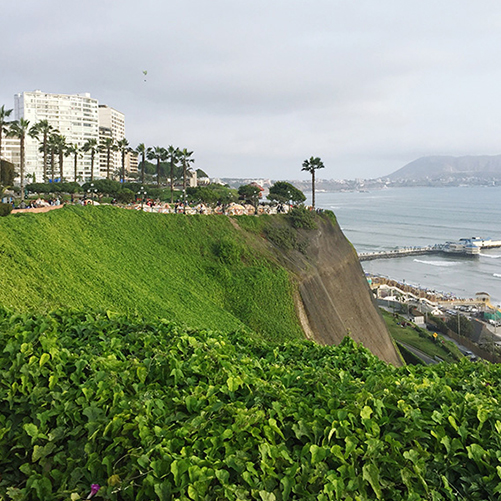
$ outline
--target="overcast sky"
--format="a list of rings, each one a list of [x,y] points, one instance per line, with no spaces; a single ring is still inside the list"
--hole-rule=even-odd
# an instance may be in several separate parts
[[[195,165],[213,177],[262,177],[276,179],[309,179],[309,174],[300,171],[303,159],[319,155],[326,166],[317,176],[326,179],[370,178],[387,175],[422,155],[500,154],[501,150],[501,2],[497,0],[47,0],[0,0],[1,43],[0,48],[0,106],[14,107],[14,93],[39,89],[46,92],[70,94],[89,92],[92,97],[126,114],[126,136],[134,147],[142,141],[149,146],[177,146],[194,150]]]

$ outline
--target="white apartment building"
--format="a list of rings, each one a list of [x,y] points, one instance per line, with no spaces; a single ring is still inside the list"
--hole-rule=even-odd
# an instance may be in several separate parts
[[[0,158],[1,158],[15,165],[17,171],[19,171],[20,157],[20,139],[13,137],[7,137],[3,134],[0,154]]]
[[[38,90],[30,92],[24,92],[15,95],[15,119],[25,118],[33,125],[41,120],[46,120],[65,137],[67,143],[77,145],[81,147],[90,139],[99,140],[99,108],[98,101],[90,97],[89,93],[72,95],[58,94],[50,94]],[[42,182],[43,172],[43,153],[39,151],[41,142],[27,135],[26,140],[25,173],[35,177],[37,182]],[[77,180],[89,180],[91,164],[90,154],[85,154],[79,161],[77,172]],[[63,164],[63,178],[68,181],[74,181],[74,169],[73,156],[65,157]],[[94,168],[94,176],[99,178],[99,163],[96,158]],[[56,177],[60,177],[58,168]]]
[[[124,114],[106,105],[99,105],[98,111],[99,115],[99,141],[101,145],[106,138],[112,138],[115,143],[125,138],[125,118]],[[112,178],[116,176],[121,167],[121,153],[117,151],[111,151],[110,156],[110,172]],[[99,165],[100,177],[106,178],[107,174],[107,151],[103,150],[100,154],[99,161]]]

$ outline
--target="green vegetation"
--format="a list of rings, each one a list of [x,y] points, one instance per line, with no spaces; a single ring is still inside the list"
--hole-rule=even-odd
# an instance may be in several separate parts
[[[269,191],[269,194],[267,198],[272,201],[282,203],[288,203],[296,205],[302,203],[307,199],[303,192],[295,187],[291,184],[287,182],[281,181],[276,181]]]
[[[404,343],[423,352],[432,358],[436,359],[436,357],[447,362],[454,362],[461,359],[462,355],[456,345],[449,341],[444,340],[442,336],[435,337],[430,333],[417,327],[408,326],[402,327],[402,322],[408,323],[406,320],[398,316],[394,317],[391,313],[381,310],[390,333],[395,340],[400,343]]]
[[[0,217],[4,217],[9,215],[11,213],[12,209],[12,205],[8,203],[4,203],[0,202]]]
[[[45,501],[86,498],[92,483],[102,486],[96,499],[125,500],[323,500],[478,500],[497,499],[501,492],[499,457],[501,452],[500,366],[464,361],[459,364],[394,368],[379,361],[366,350],[347,339],[338,347],[322,347],[306,341],[276,345],[255,340],[242,331],[228,334],[205,330],[188,330],[167,321],[143,321],[102,312],[94,315],[64,310],[44,316],[14,315],[0,309],[0,499]]]
[[[246,232],[236,230],[228,218],[156,214],[152,214],[109,207],[90,207],[69,206],[44,214],[22,214],[2,219],[0,226],[0,304],[21,311],[49,311],[56,307],[74,307],[94,310],[104,307],[120,313],[141,315],[147,318],[162,317],[194,327],[231,330],[244,326],[265,337],[276,341],[302,337],[302,332],[295,312],[293,300],[294,283],[286,270],[276,264],[272,255],[250,248],[246,243]]]

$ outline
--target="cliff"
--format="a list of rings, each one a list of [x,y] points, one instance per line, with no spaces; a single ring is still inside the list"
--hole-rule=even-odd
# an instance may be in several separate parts
[[[294,250],[280,253],[282,263],[298,276],[300,301],[295,303],[305,334],[319,343],[329,345],[337,345],[347,335],[367,348],[380,359],[395,365],[401,365],[401,360],[379,311],[369,287],[355,250],[345,236],[334,218],[317,216],[316,221],[317,228],[309,230],[298,230],[308,242],[307,250],[304,254]]]

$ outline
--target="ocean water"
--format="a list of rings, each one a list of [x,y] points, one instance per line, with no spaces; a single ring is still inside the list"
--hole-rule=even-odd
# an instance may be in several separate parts
[[[449,188],[398,188],[369,192],[316,192],[316,207],[333,210],[344,233],[359,252],[387,250],[405,246],[421,246],[476,236],[501,240],[501,187],[453,187]],[[472,297],[478,292],[489,292],[493,304],[501,304],[501,247],[483,251],[479,257],[428,255],[366,261],[362,263],[364,271],[385,276],[414,285],[454,294],[466,298]]]

